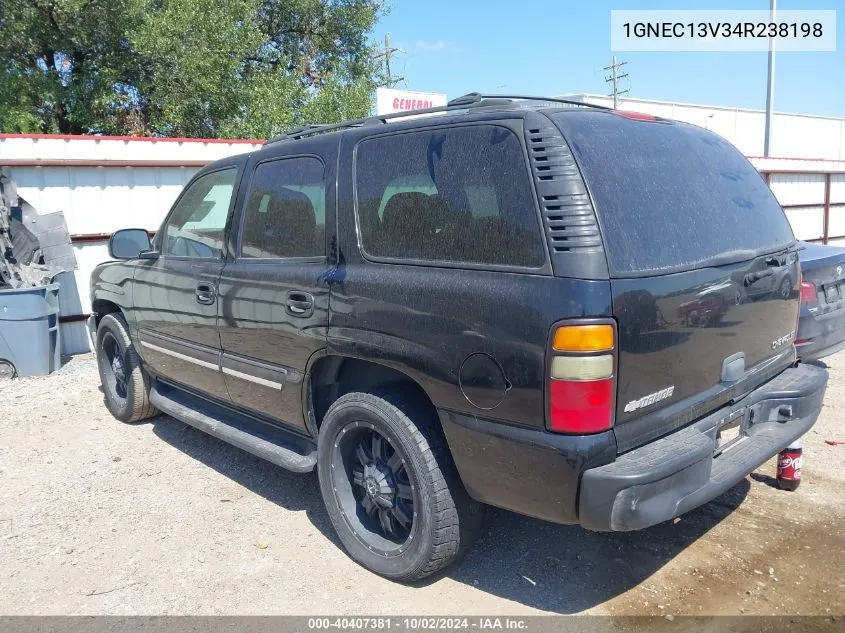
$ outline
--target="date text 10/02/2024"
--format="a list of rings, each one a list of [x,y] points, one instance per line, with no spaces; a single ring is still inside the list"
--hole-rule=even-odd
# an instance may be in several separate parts
[[[390,630],[405,631],[444,630],[527,630],[528,626],[524,619],[504,617],[404,617],[398,618],[376,617],[341,617],[337,618],[323,617],[317,617],[308,619],[308,631],[333,630],[362,630],[385,631]]]

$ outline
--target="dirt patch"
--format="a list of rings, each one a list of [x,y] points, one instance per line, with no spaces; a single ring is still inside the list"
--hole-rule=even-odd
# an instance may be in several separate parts
[[[580,612],[631,615],[845,614],[845,446],[827,446],[825,439],[845,440],[841,411],[845,410],[845,353],[830,360],[831,380],[821,418],[805,440],[805,480],[792,494],[773,488],[774,459],[717,500],[674,521],[637,533],[597,534],[572,526],[559,526],[491,509],[483,536],[465,559],[442,575],[412,587],[386,581],[357,566],[340,549],[320,500],[316,477],[290,474],[165,416],[135,426],[118,423],[105,411],[94,359],[78,356],[50,377],[15,380],[0,386],[0,610],[4,614],[400,614],[489,615]]]

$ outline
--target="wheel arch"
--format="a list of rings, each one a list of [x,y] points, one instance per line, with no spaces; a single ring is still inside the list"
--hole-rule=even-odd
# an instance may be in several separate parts
[[[306,422],[312,434],[316,437],[324,416],[331,404],[343,395],[355,391],[371,393],[389,386],[395,386],[412,392],[429,408],[435,422],[440,428],[440,422],[434,402],[422,385],[407,373],[396,367],[370,360],[366,360],[348,356],[323,353],[315,355],[310,362],[303,388],[303,404]]]
[[[96,298],[92,302],[92,311],[95,316],[96,323],[98,326],[103,316],[117,312],[123,314],[122,308],[115,303],[106,299]]]

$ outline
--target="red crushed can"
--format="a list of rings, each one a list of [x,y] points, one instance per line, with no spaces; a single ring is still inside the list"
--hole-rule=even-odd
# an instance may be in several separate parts
[[[800,440],[797,440],[778,454],[777,471],[777,482],[780,489],[792,491],[796,490],[800,484],[802,465],[802,449]]]

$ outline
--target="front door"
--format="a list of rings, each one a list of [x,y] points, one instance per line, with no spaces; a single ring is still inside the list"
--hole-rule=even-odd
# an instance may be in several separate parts
[[[156,240],[156,245],[160,252],[160,258],[138,265],[132,287],[141,357],[151,371],[159,376],[225,401],[229,399],[220,370],[220,342],[217,330],[218,282],[223,265],[225,228],[238,175],[237,167],[232,166],[201,175],[189,183],[172,209]]]
[[[219,287],[219,330],[223,352],[222,371],[230,396],[235,404],[301,430],[305,429],[302,408],[302,381],[310,355],[326,346],[328,318],[329,288],[323,279],[326,268],[326,213],[334,204],[332,161],[310,156],[281,156],[260,162],[254,167],[246,193],[241,198],[241,232],[234,255],[223,269]]]

